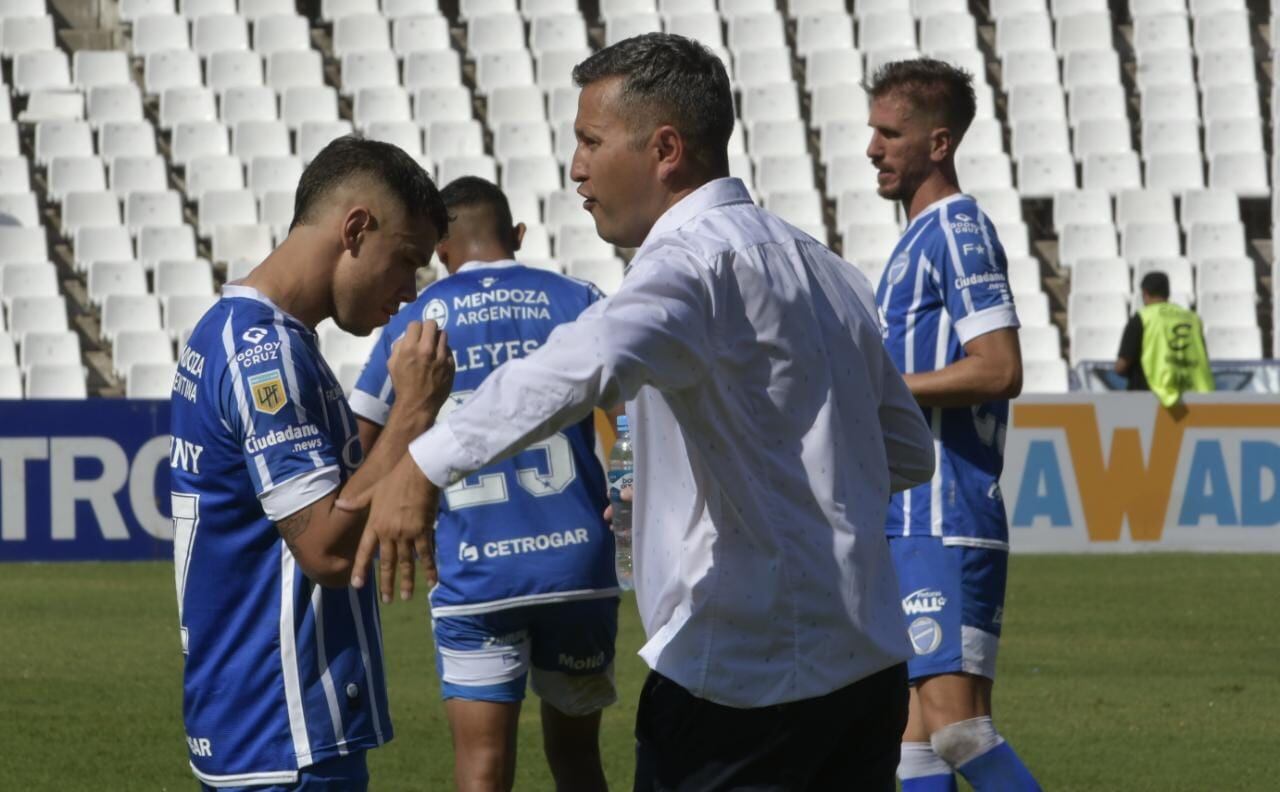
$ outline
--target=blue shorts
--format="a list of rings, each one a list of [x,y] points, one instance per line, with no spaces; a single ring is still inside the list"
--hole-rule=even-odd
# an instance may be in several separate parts
[[[368,789],[369,777],[367,766],[367,752],[362,750],[341,757],[337,757],[314,764],[299,771],[297,782],[291,784],[260,786],[213,787],[200,783],[201,792],[364,792]]]
[[[613,669],[619,598],[604,598],[533,605],[474,615],[433,618],[437,670],[441,678],[442,698],[506,703],[522,701],[525,695],[525,680],[531,669],[531,687],[542,700],[564,714],[577,717],[597,712],[617,700]]]
[[[890,536],[889,540],[892,559],[897,573],[906,627],[915,655],[908,662],[908,675],[913,683],[932,675],[963,673],[994,679],[1006,586],[1008,555],[1006,550],[945,544],[939,537],[906,537]]]

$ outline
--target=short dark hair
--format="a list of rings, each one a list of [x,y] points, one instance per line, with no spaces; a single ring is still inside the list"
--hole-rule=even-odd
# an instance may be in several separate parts
[[[353,178],[360,177],[368,178],[383,186],[412,219],[425,215],[432,223],[441,238],[447,233],[448,218],[438,190],[430,177],[410,155],[398,147],[388,143],[347,135],[333,140],[321,150],[303,171],[295,195],[295,207],[290,229],[313,222],[315,213],[324,200],[334,189]]]
[[[976,96],[972,84],[973,76],[965,70],[942,61],[930,58],[917,58],[887,63],[876,71],[867,91],[872,98],[879,98],[900,91],[917,110],[926,112],[932,118],[942,121],[957,139],[962,138],[976,114]]]
[[[723,63],[711,50],[697,41],[675,34],[649,33],[622,40],[593,54],[574,68],[572,77],[579,88],[610,77],[622,77],[621,97],[630,120],[639,128],[644,120],[673,125],[685,139],[694,157],[708,167],[722,170],[727,168],[728,158],[727,147],[733,128],[735,115],[731,85]]]
[[[1168,299],[1170,295],[1170,282],[1166,273],[1159,271],[1150,271],[1141,280],[1140,287],[1143,292],[1153,297]]]
[[[494,231],[496,239],[513,251],[515,243],[513,228],[514,224],[508,199],[502,190],[490,181],[474,176],[464,176],[456,179],[442,188],[440,195],[447,210],[452,210],[457,207],[486,207],[492,212],[495,223]],[[450,214],[450,221],[456,218]]]

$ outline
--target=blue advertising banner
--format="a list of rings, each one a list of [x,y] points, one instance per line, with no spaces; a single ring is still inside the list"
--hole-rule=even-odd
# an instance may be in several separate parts
[[[172,528],[169,514],[169,403],[165,401],[97,399],[86,401],[0,401],[0,561],[140,560],[172,558]]]

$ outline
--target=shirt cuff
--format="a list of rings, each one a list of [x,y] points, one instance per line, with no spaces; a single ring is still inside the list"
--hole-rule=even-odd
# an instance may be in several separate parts
[[[338,466],[328,466],[301,474],[278,484],[259,494],[259,500],[267,517],[274,522],[278,522],[309,506],[337,489],[340,482]]]
[[[956,321],[954,327],[958,338],[962,346],[977,337],[1000,329],[1021,327],[1012,302],[1001,304],[972,313]]]
[[[453,432],[446,423],[440,423],[410,442],[408,450],[415,462],[426,477],[439,488],[444,489],[462,479],[476,467],[468,465],[467,456]]]
[[[379,399],[375,396],[359,390],[353,390],[348,398],[349,406],[356,415],[384,427],[389,417],[390,406]]]

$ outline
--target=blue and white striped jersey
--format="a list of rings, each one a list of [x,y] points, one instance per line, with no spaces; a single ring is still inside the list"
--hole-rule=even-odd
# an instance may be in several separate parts
[[[300,768],[355,751],[376,747],[392,737],[386,695],[375,587],[326,589],[306,578],[274,524],[335,490],[362,461],[355,421],[338,382],[320,355],[315,334],[252,288],[227,285],[220,300],[199,321],[181,355],[171,400],[171,465],[176,584],[184,655],[184,715],[191,765],[198,779],[214,787],[293,782]]]
[[[595,450],[595,432],[591,412],[580,421],[506,460],[492,464],[444,490],[439,509],[435,541],[439,583],[430,594],[433,616],[467,615],[538,603],[613,596],[619,592],[615,573],[613,535],[601,514],[607,505],[607,484]],[[571,321],[604,295],[593,285],[551,272],[503,261],[466,263],[453,275],[431,285],[391,320],[375,346],[350,398],[353,411],[376,424],[384,425],[395,397],[387,366],[392,344],[402,336],[408,322],[432,319],[447,331],[457,366],[453,390],[439,417],[463,403],[491,372],[510,359],[524,357],[543,344],[557,326]]]
[[[974,338],[997,329],[1019,327],[1007,276],[1007,261],[993,225],[970,196],[961,194],[939,200],[922,211],[910,224],[895,249],[878,287],[877,296],[887,347],[896,366],[905,374],[939,370],[965,356],[963,346]],[[949,543],[1007,547],[1008,532],[1006,514],[998,483],[1003,463],[1003,449],[1008,413],[1007,400],[960,408],[922,408],[935,436],[937,466],[931,482],[893,496],[886,522],[888,535],[937,535]]]

